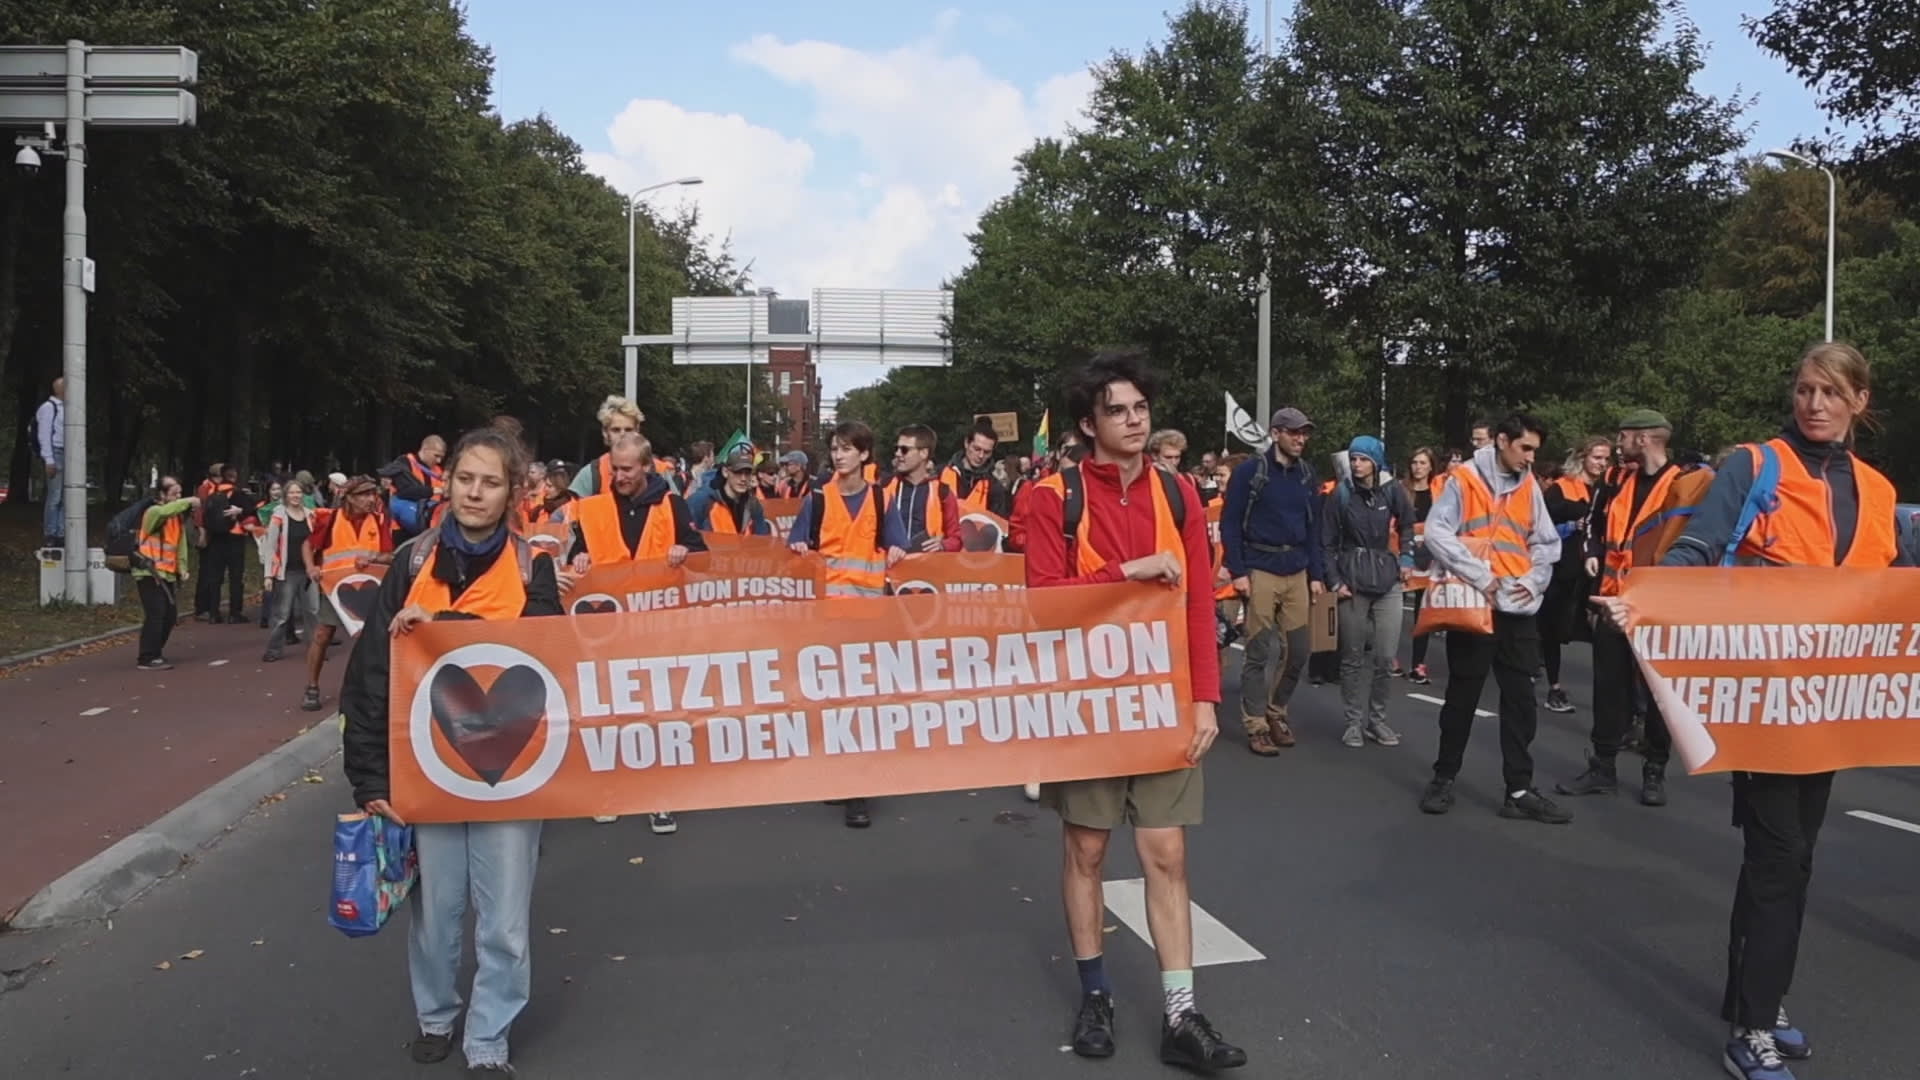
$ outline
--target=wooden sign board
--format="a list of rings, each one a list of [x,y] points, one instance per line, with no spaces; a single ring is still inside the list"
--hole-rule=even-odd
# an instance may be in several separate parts
[[[998,412],[974,415],[975,422],[984,419],[990,421],[993,425],[999,442],[1018,442],[1018,414],[1014,412]]]

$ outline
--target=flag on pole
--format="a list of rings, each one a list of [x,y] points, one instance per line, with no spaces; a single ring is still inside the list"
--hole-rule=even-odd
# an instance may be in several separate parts
[[[737,429],[719,451],[718,460],[724,462],[727,456],[738,446],[746,446],[750,451],[754,449],[753,444],[748,440],[741,429]]]
[[[1033,439],[1033,454],[1037,457],[1044,457],[1050,452],[1050,408],[1044,412]]]
[[[1232,397],[1230,392],[1225,392],[1226,416],[1226,430],[1229,435],[1256,449],[1264,449],[1270,440],[1264,428],[1241,408]]]

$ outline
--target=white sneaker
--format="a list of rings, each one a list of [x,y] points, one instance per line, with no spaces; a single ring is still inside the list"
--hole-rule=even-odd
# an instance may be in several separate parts
[[[650,827],[652,832],[657,835],[668,835],[677,832],[677,824],[673,814],[669,812],[656,812],[650,815]]]
[[[1029,783],[1024,786],[1024,794],[1027,800],[1033,802],[1039,801],[1041,790],[1040,784],[1036,783]]]
[[[616,815],[601,815],[595,816],[592,820],[597,824],[607,824],[617,822],[620,818]]]

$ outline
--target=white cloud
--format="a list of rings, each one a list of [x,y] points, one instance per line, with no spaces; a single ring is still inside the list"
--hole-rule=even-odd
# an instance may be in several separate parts
[[[781,132],[740,114],[695,111],[658,98],[633,100],[614,118],[609,134],[613,152],[587,154],[588,166],[624,191],[679,175],[700,175],[704,185],[663,191],[653,197],[669,208],[683,198],[698,204],[708,229],[731,237],[737,257],[754,262],[754,281],[799,297],[818,287],[934,288],[965,265],[966,235],[988,203],[1011,188],[1014,158],[1040,136],[1060,133],[1083,110],[1093,84],[1088,71],[1059,74],[1025,90],[945,41],[959,14],[943,12],[931,36],[892,49],[867,51],[818,40],[789,41],[762,33],[732,46],[732,59],[801,93],[811,109],[809,132]],[[845,379],[829,372],[829,395],[872,377],[872,370]]]

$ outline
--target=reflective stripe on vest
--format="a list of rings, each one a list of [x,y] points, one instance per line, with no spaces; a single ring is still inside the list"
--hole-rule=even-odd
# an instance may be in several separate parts
[[[486,620],[518,619],[524,612],[527,600],[526,582],[522,579],[520,550],[527,542],[519,536],[509,535],[507,544],[484,574],[468,585],[458,598],[453,598],[450,586],[435,577],[433,571],[438,553],[438,544],[428,554],[410,586],[406,601],[407,605],[419,605],[431,615],[449,611],[470,615]]]
[[[159,533],[143,533],[138,550],[141,557],[155,573],[178,578],[180,548],[185,525],[181,515],[175,515],[161,523]]]
[[[1883,474],[1850,454],[1857,499],[1855,535],[1844,560],[1835,561],[1836,544],[1827,482],[1809,473],[1791,443],[1778,437],[1767,442],[1779,459],[1780,474],[1771,508],[1756,517],[1735,554],[1741,564],[1885,568],[1892,564],[1898,553],[1898,539],[1894,529],[1896,491]],[[1757,475],[1761,460],[1760,447],[1747,445]]]
[[[944,537],[944,487],[939,480],[928,480],[923,486],[928,492],[924,506],[925,532],[930,537],[939,538]],[[905,486],[904,480],[896,476],[886,488],[887,505],[897,505]],[[902,506],[902,529],[911,535],[913,531],[908,512],[909,507]]]
[[[1455,479],[1461,483],[1461,522],[1456,533],[1463,537],[1480,537],[1491,542],[1490,568],[1496,577],[1522,577],[1532,569],[1529,539],[1532,529],[1535,482],[1531,472],[1524,474],[1518,487],[1497,500],[1472,465],[1463,464],[1454,470]]]
[[[865,503],[856,519],[848,507],[847,498],[836,485],[829,485],[822,493],[823,513],[819,531],[820,543],[819,551],[825,563],[825,591],[827,596],[880,596],[885,594],[885,556],[880,547],[880,523],[885,511],[885,494],[878,486],[868,485]]]
[[[621,525],[622,510],[615,492],[609,490],[575,502],[575,524],[586,544],[590,561],[596,565],[633,561],[638,562],[664,560],[677,538],[672,502],[677,497],[669,493],[649,510],[637,549],[629,549]]]
[[[347,512],[340,509],[332,514],[327,547],[322,558],[321,569],[323,573],[341,566],[353,566],[359,556],[371,558],[380,554],[380,540],[381,522],[377,514],[367,514],[357,528],[353,525]]]
[[[1626,576],[1634,564],[1634,542],[1651,530],[1659,528],[1667,518],[1661,510],[1682,470],[1676,467],[1666,470],[1643,501],[1638,514],[1629,519],[1638,487],[1645,479],[1645,473],[1637,471],[1630,475],[1617,490],[1608,508],[1601,586],[1601,595],[1619,595],[1623,589]]]

